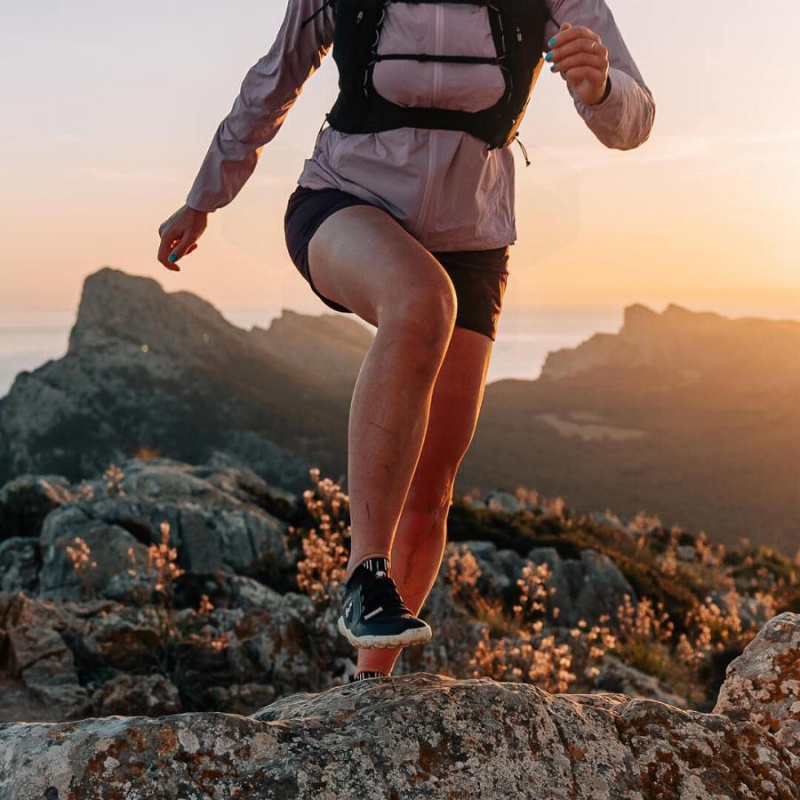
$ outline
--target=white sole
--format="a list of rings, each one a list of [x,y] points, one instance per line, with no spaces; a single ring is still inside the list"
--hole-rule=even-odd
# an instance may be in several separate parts
[[[343,617],[339,616],[337,625],[339,633],[345,637],[352,646],[361,649],[389,649],[427,643],[432,637],[432,629],[426,624],[420,628],[412,629],[394,636],[366,636],[356,637],[347,629]]]

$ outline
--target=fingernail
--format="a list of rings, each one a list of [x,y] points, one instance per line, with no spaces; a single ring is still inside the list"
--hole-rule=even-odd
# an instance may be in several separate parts
[[[553,72],[557,71],[557,66],[554,64],[550,67],[550,71]]]
[[[545,60],[549,62],[551,62],[553,59],[553,55],[552,50],[545,55]]]
[[[175,263],[178,259],[177,253],[174,252],[169,255],[168,260],[173,263]]]
[[[557,37],[552,37],[548,42],[548,46],[552,47],[556,45]]]

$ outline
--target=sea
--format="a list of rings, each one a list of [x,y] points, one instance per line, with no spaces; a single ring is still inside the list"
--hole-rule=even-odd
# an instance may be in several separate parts
[[[549,352],[575,347],[597,333],[618,333],[623,324],[624,305],[515,306],[507,305],[500,318],[487,379],[489,383],[505,379],[537,379]],[[51,359],[59,359],[66,354],[70,330],[75,321],[76,309],[0,310],[0,398],[6,395],[18,373],[24,370],[33,371]],[[239,308],[219,309],[230,322],[245,329],[255,325],[266,328],[283,311],[278,307]],[[697,308],[692,310],[713,310],[723,314],[729,313],[730,309]],[[797,315],[763,314],[767,316],[797,319]],[[660,314],[664,310],[664,306],[648,306]],[[347,315],[348,319],[361,322],[355,315]]]

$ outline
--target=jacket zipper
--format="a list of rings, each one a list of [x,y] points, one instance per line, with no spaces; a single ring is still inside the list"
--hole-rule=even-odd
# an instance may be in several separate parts
[[[419,222],[420,228],[423,228],[423,223],[428,214],[433,187],[432,176],[434,172],[436,161],[438,138],[438,131],[434,129],[427,129],[429,138],[429,149],[428,168],[426,176],[420,205]],[[435,4],[435,54],[441,54],[443,45],[442,40],[443,21],[442,17],[444,12],[441,4]],[[441,62],[433,60],[433,76],[432,107],[436,107],[441,81]]]

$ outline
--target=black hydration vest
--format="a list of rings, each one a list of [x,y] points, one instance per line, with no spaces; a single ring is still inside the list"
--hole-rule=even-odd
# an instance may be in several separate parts
[[[542,68],[545,24],[550,15],[544,0],[325,0],[321,8],[305,21],[303,26],[329,5],[334,7],[333,57],[339,69],[339,97],[326,117],[331,127],[345,133],[367,133],[403,127],[433,128],[465,131],[486,142],[489,149],[508,146],[513,142],[536,81]],[[405,107],[393,103],[378,94],[372,80],[374,64],[388,59],[492,64],[501,68],[506,88],[503,96],[493,107],[475,112],[426,107]],[[389,2],[474,4],[487,8],[497,56],[493,58],[431,54],[393,54],[379,55],[377,51],[385,15],[385,7]]]

